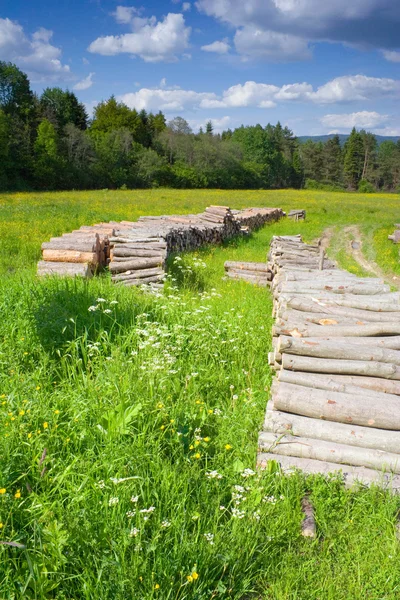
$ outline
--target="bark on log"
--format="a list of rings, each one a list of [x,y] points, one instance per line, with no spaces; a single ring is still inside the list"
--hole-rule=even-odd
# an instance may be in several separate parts
[[[391,394],[400,395],[400,382],[393,380],[388,380],[379,378],[358,376],[335,375],[331,377],[333,377],[339,382],[345,383],[347,385],[353,385],[361,387],[367,390],[373,390],[385,393]]]
[[[259,447],[261,451],[276,453],[282,455],[311,459],[374,469],[400,474],[400,455],[379,450],[363,448],[309,437],[296,437],[290,434],[285,435],[268,432],[262,432],[259,437]]]
[[[400,455],[400,432],[346,424],[310,418],[298,415],[285,413],[280,411],[272,410],[267,408],[263,430],[279,434],[285,434],[289,432],[296,436],[328,441],[363,448],[379,450]]]
[[[114,273],[125,272],[129,270],[137,270],[161,266],[161,263],[159,259],[150,259],[139,259],[130,261],[118,262],[111,262],[109,266],[111,272]]]
[[[376,377],[386,379],[400,380],[400,368],[393,364],[369,361],[324,359],[284,354],[282,356],[282,365],[283,369],[306,372],[334,374],[349,375],[356,375]]]
[[[326,293],[322,294],[316,293],[312,299],[314,302],[333,303],[338,306],[381,312],[398,312],[400,309],[400,296],[398,292],[367,297],[363,296],[335,295]],[[279,296],[280,301],[288,302],[295,298],[301,300],[306,300],[311,298],[308,294],[303,295],[302,293],[292,294],[281,293]]]
[[[329,374],[318,374],[303,372],[293,371],[281,369],[278,376],[280,382],[289,383],[312,388],[340,392],[362,396],[369,396],[374,398],[378,401],[384,403],[386,395],[395,401],[396,393],[400,391],[400,382],[394,382],[378,379],[379,384],[375,388],[358,385],[356,381],[353,381],[351,376],[343,376],[344,380],[347,377],[349,381],[343,380],[339,375]],[[397,392],[393,390],[393,387],[385,386],[385,382],[390,384],[394,383],[397,387],[394,388]]]
[[[291,308],[298,311],[308,313],[318,313],[331,314],[335,319],[335,316],[343,316],[352,317],[373,322],[387,322],[392,320],[400,322],[400,311],[383,312],[368,310],[364,310],[353,308],[339,306],[334,303],[326,301],[317,302],[306,298],[293,298],[288,301],[282,301],[280,306]]]
[[[268,462],[273,461],[278,462],[284,474],[292,474],[299,470],[308,475],[314,475],[318,474],[323,475],[342,474],[345,486],[349,488],[362,484],[368,486],[373,484],[396,493],[400,491],[400,476],[390,474],[386,474],[363,467],[353,467],[345,465],[341,466],[332,462],[325,462],[317,460],[297,458],[284,456],[271,453],[260,453],[257,458],[257,463],[259,467],[263,468],[267,467]]]
[[[308,324],[296,326],[277,326],[273,327],[273,331],[274,335],[290,335],[294,337],[323,337],[327,338],[332,337],[367,337],[400,335],[400,324],[394,323],[386,323],[374,324],[368,323],[363,325],[327,326]]]
[[[365,347],[355,344],[353,345],[348,342],[330,341],[313,341],[311,342],[307,339],[298,339],[290,337],[281,336],[278,344],[277,351],[283,353],[311,357],[363,361],[371,361],[390,364],[400,366],[400,353],[399,351],[371,346]]]
[[[121,274],[112,277],[112,281],[120,281],[132,279],[137,279],[156,276],[161,276],[165,275],[164,271],[157,267],[156,268],[142,269],[144,270],[127,271]]]
[[[154,277],[150,277],[138,279],[133,279],[121,281],[118,282],[117,285],[122,286],[132,287],[133,286],[135,287],[163,281],[163,276],[152,276]]]
[[[314,516],[314,512],[312,504],[309,498],[306,495],[301,502],[302,510],[304,517],[302,522],[301,527],[302,536],[314,539],[316,538],[316,525]]]
[[[65,276],[79,276],[87,278],[92,277],[93,273],[91,266],[87,264],[79,263],[50,262],[45,261],[39,261],[37,269],[37,274],[40,276],[52,275]]]
[[[393,401],[387,397],[384,407],[373,398],[366,396],[362,398],[349,394],[308,388],[292,384],[274,382],[272,391],[274,407],[278,410],[301,415],[313,418],[377,428],[400,431],[400,404],[397,398]]]
[[[99,263],[99,256],[97,252],[84,252],[64,250],[44,249],[42,252],[42,257],[44,261],[53,262],[86,263],[95,265]]]
[[[236,270],[255,271],[259,272],[268,273],[269,275],[270,271],[266,263],[254,262],[227,261],[224,264],[225,270],[232,270],[230,269]]]
[[[309,323],[324,326],[330,325],[334,326],[339,325],[343,326],[346,325],[359,325],[369,323],[375,323],[375,321],[369,321],[345,315],[337,315],[329,313],[309,313],[289,308],[288,310],[278,309],[277,314],[277,324],[280,325],[287,326],[293,324],[295,325],[300,324],[307,324]],[[394,321],[382,321],[385,323]]]
[[[343,285],[335,284],[330,285],[326,283],[315,282],[309,282],[306,286],[300,282],[285,282],[278,286],[278,293],[299,293],[313,295],[318,294],[319,291],[323,291],[339,295],[345,294],[362,295],[377,295],[391,292],[390,291],[390,286],[383,284],[371,284],[360,281],[352,283],[344,283]]]
[[[154,257],[158,258],[162,256],[162,252],[158,249],[136,249],[118,246],[112,249],[113,256],[118,257]],[[164,258],[166,254],[164,251]]]

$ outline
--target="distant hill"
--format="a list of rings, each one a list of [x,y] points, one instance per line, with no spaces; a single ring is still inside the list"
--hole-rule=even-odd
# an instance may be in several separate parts
[[[316,142],[321,142],[325,143],[329,139],[333,138],[335,134],[328,134],[330,135],[308,136],[298,136],[299,143],[304,143],[309,140]],[[385,136],[375,135],[378,145],[385,141],[391,141],[396,142],[400,139],[399,136]],[[338,134],[340,141],[341,145],[344,145],[349,136],[348,134]]]

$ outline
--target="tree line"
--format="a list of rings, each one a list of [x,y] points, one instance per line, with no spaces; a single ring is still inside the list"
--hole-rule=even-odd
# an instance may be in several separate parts
[[[398,191],[400,186],[400,142],[385,141],[379,147],[374,134],[354,129],[343,148],[337,135],[323,143],[310,140],[302,145],[289,128],[276,124],[244,126],[215,135],[211,121],[196,133],[182,117],[177,117],[168,122],[161,110],[156,114],[131,109],[113,96],[97,105],[91,119],[73,92],[56,87],[46,88],[40,96],[33,93],[27,76],[13,64],[0,61],[0,190],[51,190],[66,189],[141,188],[162,186],[182,188],[323,188],[368,191],[381,190]]]

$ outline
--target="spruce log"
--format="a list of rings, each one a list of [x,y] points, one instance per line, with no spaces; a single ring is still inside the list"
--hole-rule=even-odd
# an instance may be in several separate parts
[[[99,263],[99,256],[97,252],[84,252],[67,250],[43,249],[42,254],[43,260],[49,262],[85,263],[95,265]]]
[[[314,341],[310,342],[309,339],[300,339],[289,337],[281,336],[278,344],[277,351],[283,353],[311,357],[364,361],[371,361],[383,363],[387,363],[400,366],[400,351],[393,350],[371,346],[365,347],[355,344],[353,345],[348,342],[331,341]]]
[[[315,302],[331,302],[338,306],[383,312],[398,312],[400,309],[400,295],[396,292],[394,293],[384,294],[370,297],[345,295],[343,296],[326,293],[322,294],[316,293],[312,299]],[[294,298],[303,300],[310,299],[310,295],[301,293],[291,294],[281,293],[279,296],[280,301],[289,301]]]
[[[37,274],[40,276],[50,275],[67,276],[79,276],[83,277],[88,278],[92,277],[93,273],[91,266],[87,264],[81,263],[50,262],[46,261],[38,261]]]
[[[359,320],[363,320],[379,322],[386,322],[392,320],[398,320],[400,323],[400,311],[384,312],[377,312],[369,310],[364,310],[339,306],[332,302],[326,301],[317,302],[312,300],[297,298],[293,298],[288,301],[282,303],[283,306],[288,307],[300,312],[311,313],[318,313],[331,314],[335,319],[335,316],[341,316],[358,318]]]
[[[260,450],[284,455],[330,462],[374,469],[382,471],[392,472],[398,474],[400,473],[400,455],[375,449],[369,449],[308,437],[296,437],[290,434],[283,435],[270,432],[262,432],[259,437],[258,444]]]
[[[300,437],[310,437],[314,439],[322,440],[364,448],[379,450],[389,453],[400,455],[400,432],[346,424],[329,421],[320,420],[269,409],[267,408],[263,430],[277,434],[286,434],[290,432],[294,435]]]
[[[266,468],[269,462],[273,461],[278,463],[285,474],[292,474],[299,470],[308,475],[323,475],[342,474],[345,486],[349,488],[362,484],[369,486],[373,484],[396,493],[400,491],[400,476],[390,474],[386,474],[370,469],[363,467],[354,467],[346,465],[339,465],[332,462],[326,462],[317,460],[284,456],[271,453],[260,453],[257,458],[257,465],[262,468]]]
[[[274,383],[272,389],[274,408],[281,411],[297,414],[313,418],[344,423],[397,431],[400,431],[400,402],[386,397],[384,406],[375,399],[368,396],[362,397],[344,393],[314,389],[287,383]]]
[[[322,291],[340,295],[344,294],[363,295],[377,295],[391,292],[390,291],[390,286],[383,284],[364,283],[361,281],[357,281],[350,283],[344,283],[343,285],[335,284],[330,285],[326,282],[310,281],[306,286],[300,282],[285,282],[278,286],[278,291],[284,293],[293,293],[312,294],[314,295],[320,291]]]
[[[240,269],[238,269],[231,268],[227,270],[227,274],[229,273],[231,274],[235,274],[239,276],[243,275],[244,276],[248,276],[257,277],[271,281],[272,275],[270,272],[255,271]]]
[[[332,325],[332,326],[341,325],[359,325],[367,323],[371,323],[371,321],[363,320],[356,317],[341,315],[337,315],[329,313],[310,313],[289,308],[289,310],[279,309],[277,313],[277,325],[296,324],[306,324],[310,323],[323,326]],[[393,321],[382,321],[385,322],[394,322]]]
[[[100,249],[100,242],[97,240],[86,241],[74,240],[70,241],[61,239],[60,237],[59,241],[47,242],[42,243],[41,249],[44,250],[69,251],[82,252],[97,253]]]
[[[153,283],[155,283],[163,281],[163,276],[152,276],[154,277],[150,277],[138,279],[132,279],[120,281],[116,285],[123,286],[127,286],[127,287],[147,285]]]
[[[148,257],[156,257],[156,258],[160,257],[162,253],[160,249],[138,249],[128,248],[121,246],[115,246],[112,251],[113,255],[117,257],[129,257],[133,256]]]
[[[157,276],[162,276],[166,274],[161,268],[157,267],[156,268],[152,268],[140,270],[130,271],[124,272],[118,275],[112,276],[112,281],[120,281],[132,279],[137,279],[141,278]]]
[[[147,258],[149,259],[143,258],[130,261],[118,262],[111,262],[109,266],[111,272],[114,273],[125,272],[129,270],[137,270],[161,266],[162,264],[159,259]]]
[[[255,271],[260,272],[271,273],[266,263],[254,262],[227,261],[224,264],[225,270],[229,270],[233,269],[236,270]]]
[[[274,335],[290,335],[294,337],[367,337],[400,335],[400,323],[381,323],[377,324],[368,323],[360,325],[325,326],[310,324],[301,324],[293,326],[292,324],[281,326],[277,326],[273,327],[273,331]]]
[[[385,397],[388,396],[395,401],[397,392],[389,387],[385,388],[383,384],[386,380],[379,379],[380,385],[379,389],[369,388],[359,385],[355,381],[351,381],[351,376],[347,376],[343,376],[344,380],[347,377],[350,381],[342,381],[340,376],[327,374],[319,374],[304,372],[293,371],[281,369],[278,376],[280,382],[290,383],[312,388],[340,392],[362,396],[370,396],[380,402],[385,402]],[[398,386],[394,390],[400,391],[400,382],[393,382],[389,381],[388,383],[394,383]]]
[[[373,390],[390,394],[400,395],[400,381],[388,380],[379,378],[358,376],[334,375],[333,378],[339,382],[345,383],[347,385],[353,385],[364,388],[367,390]]]
[[[334,374],[368,376],[386,379],[400,380],[400,368],[393,364],[379,362],[355,360],[343,360],[316,358],[304,356],[298,356],[286,354],[282,354],[282,365],[283,369],[306,372]]]

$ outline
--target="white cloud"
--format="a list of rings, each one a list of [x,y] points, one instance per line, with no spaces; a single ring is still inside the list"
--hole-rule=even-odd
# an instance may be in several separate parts
[[[230,47],[226,39],[221,41],[216,41],[207,45],[203,45],[200,49],[207,52],[211,52],[221,54],[225,54],[230,51]]]
[[[110,14],[114,16],[117,23],[122,24],[127,24],[131,23],[134,17],[139,14],[139,10],[134,7],[121,6],[117,6],[115,12]]]
[[[73,88],[75,90],[79,91],[89,89],[93,84],[93,77],[96,73],[90,72],[88,76],[76,84]]]
[[[84,65],[89,65],[90,63],[88,59],[84,57],[83,56],[82,61]]]
[[[345,114],[327,114],[320,119],[321,122],[325,127],[334,128],[338,131],[351,129],[354,127],[359,128],[374,129],[378,126],[383,124],[388,121],[389,117],[376,112],[360,111],[362,112],[357,112]]]
[[[374,132],[375,134],[385,136],[391,136],[400,137],[400,128],[392,127],[387,127],[380,129],[376,129]]]
[[[54,32],[41,28],[32,34],[31,39],[26,35],[21,25],[17,22],[0,18],[0,53],[1,59],[15,63],[19,67],[28,74],[29,78],[34,82],[55,81],[66,79],[71,79],[70,66],[62,64],[60,60],[61,54],[61,49],[54,46],[49,43]]]
[[[157,21],[155,17],[146,18],[132,17],[129,21],[135,32],[114,36],[99,37],[90,44],[88,50],[93,53],[110,56],[126,53],[139,56],[147,62],[174,61],[188,46],[191,28],[185,26],[184,18],[182,14],[169,13],[162,21]]]
[[[213,132],[217,134],[217,133],[221,133],[228,128],[231,122],[231,117],[225,116],[218,119],[215,118],[198,120],[187,120],[190,126],[196,133],[201,127],[205,132],[206,125],[208,121],[211,121],[213,126]]]
[[[99,101],[95,100],[92,101],[87,103],[84,103],[86,110],[89,116],[89,118],[92,118],[93,116],[94,111],[95,107],[99,104]]]
[[[174,111],[183,110],[234,108],[252,107],[268,109],[273,108],[279,103],[286,102],[299,102],[322,105],[384,99],[388,97],[400,97],[400,80],[367,77],[362,75],[338,77],[315,89],[308,82],[286,84],[278,86],[272,84],[250,81],[232,86],[223,91],[221,95],[211,92],[201,92],[180,89],[175,86],[167,86],[166,80],[162,79],[157,89],[143,88],[137,91],[120,96],[118,99],[137,109]],[[365,113],[370,115],[378,113]],[[364,113],[353,113],[361,115]]]
[[[325,104],[341,102],[363,101],[382,98],[390,96],[396,96],[400,94],[400,81],[387,78],[377,78],[360,75],[346,76],[336,78],[324,85],[318,88],[316,92],[310,94],[310,98],[316,103]]]
[[[398,51],[383,51],[384,58],[388,61],[391,62],[400,63],[400,52]]]
[[[307,41],[300,37],[294,35],[275,32],[261,29],[255,26],[246,26],[237,30],[234,39],[236,49],[239,54],[248,59],[253,58],[264,59],[275,62],[284,62],[305,60],[311,58],[311,53],[308,47]]]
[[[335,0],[329,1],[309,0],[198,0],[195,5],[202,12],[242,31],[245,31],[243,44],[246,51],[245,55],[249,55],[249,48],[257,50],[256,57],[277,61],[277,53],[273,53],[271,38],[272,33],[287,35],[297,38],[301,49],[300,58],[308,58],[307,45],[311,42],[325,41],[343,43],[366,47],[374,47],[392,50],[398,46],[398,34],[400,23],[400,3],[396,0]],[[277,44],[283,47],[282,60],[294,60],[295,54],[287,51],[293,46],[291,42]],[[258,32],[258,40],[252,39],[254,31]]]
[[[193,108],[203,107],[204,103],[218,100],[215,93],[197,92],[189,90],[175,89],[153,89],[143,88],[138,91],[118,96],[118,100],[124,102],[127,106],[140,110],[144,109],[152,111],[158,110],[167,111],[178,111],[189,110]]]
[[[183,2],[182,7],[182,11],[185,12],[190,10],[191,8],[191,4],[188,2]]]

